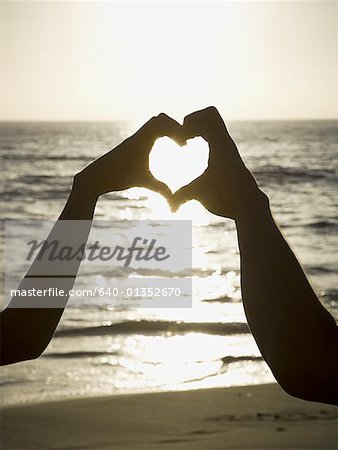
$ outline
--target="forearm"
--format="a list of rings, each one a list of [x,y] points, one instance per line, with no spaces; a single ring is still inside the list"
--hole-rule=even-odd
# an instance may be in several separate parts
[[[239,212],[236,222],[241,260],[241,281],[243,302],[249,325],[262,354],[278,380],[285,389],[290,391],[299,390],[294,395],[306,397],[313,393],[321,391],[324,383],[328,392],[320,393],[319,396],[332,396],[334,389],[338,389],[337,382],[337,329],[334,319],[318,300],[299,263],[273,220],[266,196],[262,195],[254,199]],[[302,387],[298,386],[299,379],[303,379]]]
[[[67,201],[64,208],[61,213],[58,220],[92,220],[98,198],[98,194],[93,190],[92,190],[90,186],[86,185],[85,181],[76,175],[74,179],[73,185]]]
[[[1,364],[8,364],[34,358],[40,355],[51,339],[68,300],[68,296],[63,297],[43,298],[29,298],[30,303],[26,305],[27,297],[17,297],[13,298],[6,309],[1,313],[0,318]],[[46,240],[49,241],[58,240],[60,247],[66,244],[61,241],[66,238],[69,246],[69,235],[67,235],[67,223],[72,228],[72,232],[76,235],[76,243],[86,243],[90,229],[97,198],[86,189],[75,182],[65,206],[58,220]],[[44,256],[40,261],[35,259],[19,287],[20,290],[34,289],[43,289],[56,283],[58,288],[68,292],[73,286],[81,261],[66,261],[56,269]]]
[[[74,184],[67,202],[58,220],[47,238],[48,242],[54,241],[64,248],[73,248],[79,245],[84,249],[90,229],[96,203],[99,196],[105,193],[127,189],[131,187],[145,187],[168,196],[171,192],[168,187],[153,177],[149,169],[149,154],[156,139],[165,136],[170,136],[179,141],[184,140],[180,124],[164,114],[160,114],[146,123],[139,131],[106,154],[92,162],[74,177]],[[67,302],[67,297],[51,299],[47,297],[28,307],[24,299],[14,297],[8,307],[0,315],[1,364],[6,364],[36,357],[44,350],[52,336]],[[66,293],[72,288],[82,257],[81,250],[79,260],[66,261],[62,257],[62,264],[53,265],[48,258],[36,258],[18,289],[48,287],[48,283],[52,286],[57,283]],[[71,233],[64,232],[69,224]]]

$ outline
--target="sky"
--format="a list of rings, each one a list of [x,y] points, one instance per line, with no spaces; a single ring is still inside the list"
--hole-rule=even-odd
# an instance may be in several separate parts
[[[180,120],[191,111],[214,104],[227,119],[287,119],[338,118],[338,64],[337,60],[338,24],[338,2],[238,2],[98,2],[2,1],[1,6],[1,87],[0,120],[142,120],[163,111]]]

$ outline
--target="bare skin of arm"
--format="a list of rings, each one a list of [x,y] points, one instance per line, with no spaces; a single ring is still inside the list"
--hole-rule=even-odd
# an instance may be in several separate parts
[[[163,113],[149,121],[137,132],[114,149],[96,160],[75,176],[72,189],[63,211],[48,237],[48,241],[58,239],[62,248],[62,241],[64,234],[65,220],[72,227],[73,237],[77,244],[86,243],[90,230],[96,204],[98,199],[102,194],[113,191],[118,191],[136,186],[149,188],[166,196],[172,194],[167,186],[155,179],[151,174],[148,166],[149,154],[154,142],[158,137],[169,136],[182,144],[181,131],[181,126]],[[58,298],[55,309],[55,298],[52,305],[47,303],[52,301],[48,298],[42,299],[46,307],[40,308],[41,297],[38,305],[30,304],[28,309],[25,305],[26,298],[13,298],[7,307],[0,315],[0,323],[1,365],[13,363],[36,358],[44,351],[51,339],[68,301],[68,297]],[[34,288],[39,289],[45,286],[46,281],[39,277],[41,270],[49,261],[35,259],[20,285],[20,289]],[[62,263],[62,276],[61,287],[66,292],[72,289],[81,261],[72,261]],[[47,273],[52,280],[56,273]],[[69,236],[67,236],[67,245],[69,245]]]
[[[198,200],[211,212],[220,216],[234,219],[236,223],[241,261],[241,285],[244,308],[250,328],[262,354],[282,388],[291,395],[308,400],[338,405],[338,330],[335,320],[319,301],[296,258],[272,217],[267,196],[259,189],[255,180],[242,161],[235,144],[231,138],[221,117],[214,106],[191,114],[185,118],[183,126],[187,139],[201,135],[209,144],[210,149],[209,166],[200,177],[174,194],[171,203],[174,209],[186,201],[192,199]]]

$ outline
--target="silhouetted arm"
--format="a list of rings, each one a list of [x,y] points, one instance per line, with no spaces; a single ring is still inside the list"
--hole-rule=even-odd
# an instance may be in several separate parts
[[[328,403],[338,404],[338,330],[334,319],[318,300],[300,265],[273,219],[267,198],[263,197],[253,198],[239,209],[236,221],[241,260],[241,282],[243,303],[250,328],[261,351],[277,380],[287,393],[303,399]]]
[[[66,204],[60,216],[46,240],[50,242],[57,240],[61,248],[69,244],[74,248],[86,243],[90,230],[96,203],[100,195],[108,192],[121,190],[136,186],[149,188],[167,196],[171,193],[166,185],[153,178],[149,170],[148,163],[149,153],[155,140],[162,136],[169,136],[180,142],[180,128],[179,124],[162,113],[148,122],[137,132],[117,147],[96,160],[75,176],[73,186]],[[6,309],[0,313],[0,336],[1,352],[0,357],[1,365],[13,363],[38,357],[45,349],[50,341],[68,300],[68,295],[61,297],[47,297],[41,298],[13,297]],[[68,294],[74,283],[80,264],[79,260],[63,261],[61,265],[53,265],[44,254],[42,259],[35,259],[19,287],[20,290],[37,289],[42,289],[56,285]]]
[[[26,297],[14,297],[8,306],[0,315],[1,361],[1,365],[9,364],[25,360],[37,358],[44,351],[51,339],[68,300],[68,297],[48,298],[29,298],[29,306]],[[74,230],[74,225],[79,224],[75,227],[77,234],[74,244],[86,243],[90,229],[97,198],[81,190],[75,179],[72,189],[66,204],[58,220],[46,240],[51,242],[57,239],[62,248],[62,238],[66,237],[68,221],[72,221],[69,227]],[[48,273],[49,277],[48,281],[40,276],[48,265],[53,268],[47,258],[43,257],[40,261],[36,259],[31,266],[23,280],[20,284],[19,289],[26,290],[33,288],[38,289],[45,289],[48,282],[50,288],[56,280],[58,287],[67,292],[72,289],[80,263],[80,261],[65,261],[62,265],[63,278],[53,278],[56,274]],[[40,307],[42,301],[47,307]]]
[[[180,189],[172,198],[172,205],[176,208],[185,201],[193,198],[198,200],[210,211],[220,216],[234,219],[237,227],[241,262],[241,283],[243,304],[250,328],[261,352],[276,378],[285,391],[294,396],[308,400],[338,404],[338,336],[337,327],[334,319],[319,301],[296,258],[275,223],[271,214],[267,197],[258,187],[255,180],[244,164],[217,110],[212,107],[193,113],[185,118],[183,126],[186,132],[186,137],[203,136],[209,143],[210,151],[209,166],[200,177],[189,185]]]

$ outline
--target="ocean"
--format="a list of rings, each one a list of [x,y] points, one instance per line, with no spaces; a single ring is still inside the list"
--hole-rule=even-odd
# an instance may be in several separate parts
[[[72,303],[66,310],[53,339],[43,356],[36,360],[1,368],[2,404],[6,405],[85,396],[256,384],[272,382],[273,376],[264,361],[247,327],[241,301],[239,263],[239,256],[234,222],[210,214],[196,202],[183,206],[178,213],[172,215],[164,198],[145,190],[137,188],[122,192],[107,194],[97,205],[95,220],[111,221],[149,219],[190,219],[192,212],[193,262],[192,274],[193,296],[191,308],[116,308],[99,299],[84,309]],[[229,122],[228,127],[247,165],[254,174],[261,188],[269,195],[273,214],[311,281],[323,304],[338,318],[338,199],[337,193],[338,169],[338,121],[254,121],[248,122]],[[56,220],[67,198],[74,174],[95,158],[117,145],[133,131],[133,124],[122,122],[78,123],[6,123],[1,123],[2,196],[1,203],[3,218],[22,221],[22,234],[27,220]],[[0,252],[4,249],[4,229],[2,225]]]

